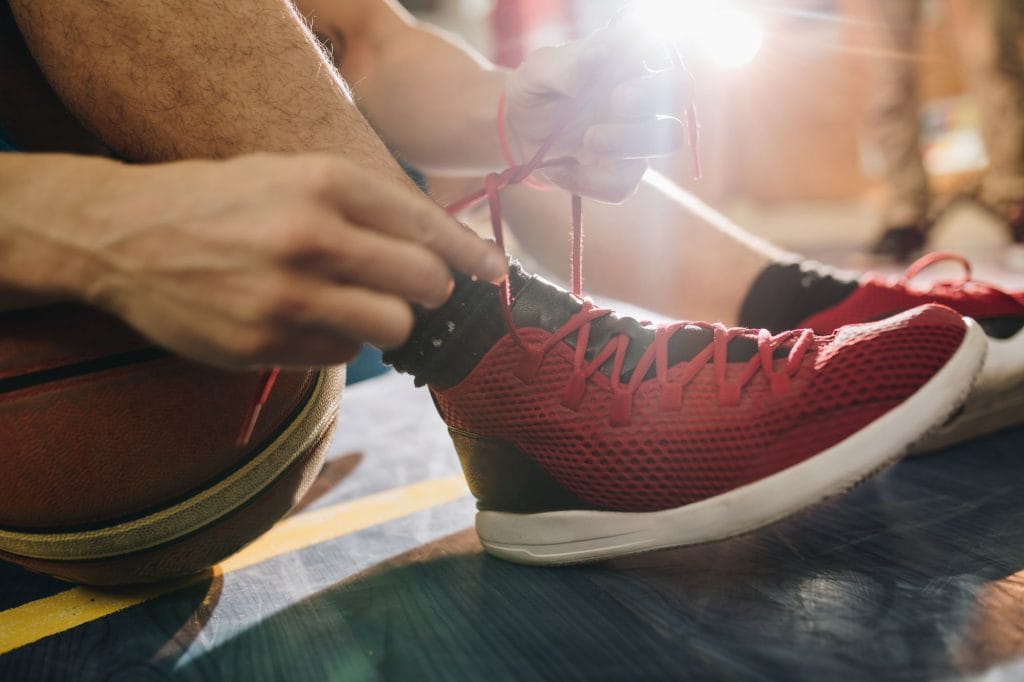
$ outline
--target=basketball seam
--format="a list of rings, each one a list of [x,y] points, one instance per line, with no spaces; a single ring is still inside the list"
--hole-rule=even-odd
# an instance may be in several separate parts
[[[301,415],[305,405],[312,397],[316,389],[316,383],[310,381],[309,374],[316,375],[314,371],[307,373],[300,388],[300,395],[287,406],[287,411],[279,424],[259,442],[254,444],[250,451],[229,468],[218,472],[207,479],[178,494],[162,499],[157,503],[103,518],[87,520],[58,527],[48,526],[22,526],[8,523],[0,527],[0,532],[5,531],[30,534],[64,534],[81,532],[109,526],[125,524],[147,516],[158,510],[174,506],[192,497],[202,490],[215,485],[256,458],[280,436]],[[124,370],[135,370],[134,366]]]
[[[132,345],[126,345],[116,353],[102,353],[98,352],[83,354],[58,356],[41,361],[31,365],[19,366],[11,366],[0,370],[0,381],[33,373],[54,369],[58,369],[64,366],[101,360],[105,358],[151,350],[159,347],[140,343]]]
[[[75,364],[49,368],[0,378],[0,394],[26,392],[31,395],[40,392],[31,389],[44,389],[52,384],[80,379],[94,375],[125,370],[173,356],[170,352],[156,346],[88,359]]]

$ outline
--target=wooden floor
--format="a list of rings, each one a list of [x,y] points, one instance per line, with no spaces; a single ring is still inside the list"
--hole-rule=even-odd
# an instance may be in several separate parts
[[[464,489],[451,445],[426,393],[394,373],[351,388],[343,404],[341,433],[319,483],[302,509],[215,572],[190,583],[145,590],[103,592],[80,589],[0,564],[0,680],[577,680],[824,680],[1023,679],[1024,673],[1024,430],[1001,434],[933,456],[903,462],[843,498],[758,533],[721,543],[581,567],[545,569],[516,566],[483,555],[472,530],[473,504]]]

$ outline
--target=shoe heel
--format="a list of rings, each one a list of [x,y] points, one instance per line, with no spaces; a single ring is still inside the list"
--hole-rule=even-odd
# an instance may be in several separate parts
[[[453,429],[449,430],[470,490],[477,500],[478,509],[514,513],[535,513],[573,509],[593,509],[592,505],[587,504],[559,483],[527,455],[513,445]]]

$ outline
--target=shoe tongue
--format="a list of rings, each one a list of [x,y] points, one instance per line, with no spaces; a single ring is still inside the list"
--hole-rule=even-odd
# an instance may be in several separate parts
[[[536,276],[528,278],[520,270],[510,277],[513,297],[512,314],[517,327],[538,327],[554,333],[583,307],[579,299],[541,278]],[[632,317],[620,317],[612,313],[592,321],[585,357],[590,360],[597,356],[605,346],[618,336],[625,336],[629,339],[620,379],[627,382],[641,358],[654,341],[655,327],[643,325]],[[694,325],[687,325],[676,331],[668,340],[668,366],[692,359],[714,341],[714,330]],[[757,353],[757,341],[742,335],[729,341],[727,357],[729,362],[746,362]],[[600,366],[599,371],[609,376],[614,364],[614,355]],[[574,332],[564,342],[571,347],[576,348],[577,336]],[[644,378],[655,377],[656,370],[653,364]],[[783,349],[783,358],[788,351]]]

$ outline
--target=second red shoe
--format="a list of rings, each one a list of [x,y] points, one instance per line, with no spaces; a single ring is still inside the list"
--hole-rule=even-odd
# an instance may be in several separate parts
[[[800,325],[825,335],[844,325],[880,319],[923,304],[935,303],[944,305],[976,320],[988,338],[988,349],[986,362],[964,407],[955,418],[912,448],[915,453],[926,453],[999,430],[1024,423],[1024,291],[1012,291],[972,279],[970,266],[964,258],[954,253],[936,252],[923,257],[909,267],[903,277],[884,277],[868,273],[862,278],[858,287],[843,301],[804,320]],[[939,281],[926,285],[915,284],[914,278],[925,269],[943,262],[952,262],[962,268],[962,276],[956,279]]]

